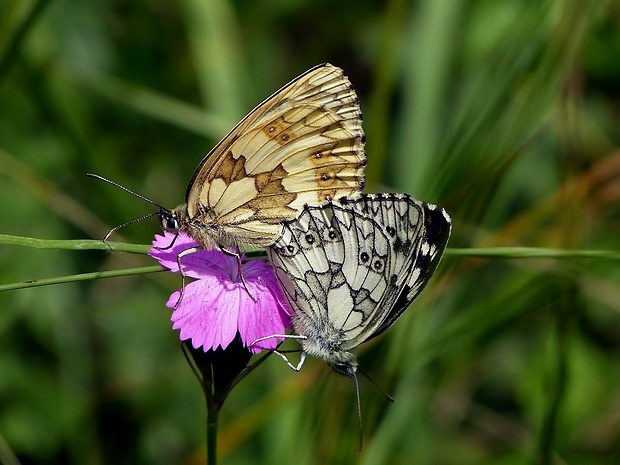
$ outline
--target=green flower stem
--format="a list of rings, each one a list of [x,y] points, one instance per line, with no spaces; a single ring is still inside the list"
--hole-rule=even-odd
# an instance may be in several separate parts
[[[449,256],[488,258],[522,259],[537,258],[566,259],[578,258],[591,259],[620,260],[620,251],[610,250],[557,249],[551,248],[521,247],[494,247],[490,248],[447,248],[444,255]],[[116,242],[110,242],[104,243],[99,240],[50,240],[0,234],[0,244],[23,246],[36,248],[60,250],[94,250],[115,251],[139,254],[146,254],[151,246],[145,245]],[[246,252],[246,256],[251,257],[265,256],[265,252],[259,249],[254,249]]]
[[[493,248],[449,248],[445,250],[444,256],[460,257],[504,259],[581,259],[620,260],[620,251],[604,250],[557,249],[549,248],[517,247],[495,247]],[[104,243],[99,240],[50,240],[0,234],[0,244],[46,249],[61,250],[92,250],[113,251],[146,255],[151,246],[145,245],[116,242],[110,242]],[[164,270],[158,265],[143,267],[78,274],[51,278],[39,279],[16,283],[0,284],[0,291],[3,291],[96,279],[157,272]],[[262,250],[251,250],[245,253],[248,258],[264,257],[266,253]]]
[[[551,248],[519,247],[495,247],[493,248],[449,248],[444,252],[444,256],[451,256],[481,258],[508,259],[528,259],[537,258],[560,259],[577,259],[620,260],[620,251],[604,250],[555,249]]]
[[[149,245],[144,245],[115,242],[109,242],[105,243],[100,240],[53,240],[41,239],[19,236],[15,236],[0,234],[0,244],[23,246],[34,248],[60,250],[97,250],[110,251],[112,250],[122,252],[138,254],[147,254],[151,246]]]
[[[146,254],[151,246],[114,242],[104,243],[100,240],[50,240],[0,234],[0,244],[20,246],[43,249],[62,250],[74,250],[78,251],[89,250],[115,251],[138,254]],[[95,272],[40,279],[35,279],[22,282],[0,284],[0,291],[5,291],[73,282],[113,277],[150,273],[163,271],[162,267],[158,265],[151,266]]]
[[[27,288],[81,281],[93,280],[96,279],[114,277],[133,275],[151,273],[165,271],[160,265],[154,265],[142,267],[104,271],[79,274],[50,278],[32,280],[16,283],[0,284],[0,291],[6,291]]]
[[[208,405],[207,414],[207,428],[206,432],[207,436],[207,465],[216,465],[217,461],[217,434],[220,404],[215,403],[210,404],[212,405]]]
[[[60,250],[92,250],[115,251],[129,253],[146,255],[152,246],[147,244],[135,244],[119,242],[107,242],[105,243],[100,240],[91,240],[87,239],[75,240],[56,240],[40,239],[28,237],[0,234],[0,244],[22,246],[34,248]],[[245,252],[246,257],[257,257],[266,255],[263,249],[250,249]]]

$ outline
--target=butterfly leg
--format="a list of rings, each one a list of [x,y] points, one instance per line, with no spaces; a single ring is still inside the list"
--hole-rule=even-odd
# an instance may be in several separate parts
[[[178,232],[174,237],[170,243],[170,244],[165,247],[154,247],[158,250],[162,250],[163,251],[172,248],[176,241],[179,236]]]
[[[286,355],[276,350],[272,351],[282,358],[289,367],[295,371],[298,372],[300,371],[305,361],[306,356],[306,352],[302,351],[298,365],[296,366],[290,361]]]
[[[304,363],[307,354],[303,350],[301,354],[300,360],[297,366],[292,363],[285,354],[274,349],[273,352],[282,358],[289,367],[295,371],[299,372]],[[294,339],[307,339],[306,336],[291,334],[274,334],[276,335],[271,335],[260,338],[252,342],[249,346],[250,347],[262,341],[275,338]]]
[[[229,250],[224,247],[220,246],[220,250],[225,254],[235,258],[237,262],[238,269],[238,273],[246,291],[251,298],[256,302],[258,300],[256,296],[252,293],[247,284],[243,273],[242,266],[241,256],[239,253]]]
[[[185,274],[182,266],[181,259],[185,256],[189,255],[203,249],[200,247],[191,247],[193,248],[186,249],[181,252],[177,255],[177,263],[182,279],[182,285],[181,290],[179,294],[179,297],[174,307],[176,309],[182,300],[184,294],[185,286],[185,282],[186,274]]]

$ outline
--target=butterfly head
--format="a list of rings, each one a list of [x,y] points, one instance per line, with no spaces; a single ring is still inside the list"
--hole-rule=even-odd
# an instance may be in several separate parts
[[[355,378],[355,374],[357,370],[357,365],[358,367],[357,361],[351,353],[351,358],[347,360],[339,362],[329,363],[330,367],[340,374],[341,374],[350,378]]]
[[[184,205],[173,210],[161,208],[158,214],[160,221],[161,228],[165,232],[169,232],[173,234],[177,234],[181,228],[181,218],[183,218],[182,212],[186,210]]]

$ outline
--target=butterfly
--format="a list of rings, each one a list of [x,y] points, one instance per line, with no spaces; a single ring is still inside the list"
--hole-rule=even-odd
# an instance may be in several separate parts
[[[277,352],[290,366],[298,372],[308,354],[324,359],[337,372],[355,378],[357,362],[352,350],[362,343],[381,334],[397,320],[427,284],[438,264],[449,239],[451,228],[451,219],[443,208],[416,200],[406,194],[360,194],[354,197],[330,201],[320,206],[305,206],[296,219],[285,222],[275,243],[266,250],[292,310],[292,323],[296,334],[278,336],[299,339],[302,349],[300,363],[296,367],[281,353]]]
[[[88,174],[111,183],[159,207],[158,213],[163,230],[177,234],[180,230],[191,236],[205,249],[243,245],[262,247],[269,245],[276,239],[281,223],[294,218],[305,204],[317,205],[327,200],[349,195],[363,188],[366,160],[364,150],[365,137],[362,127],[362,116],[357,96],[350,82],[341,69],[329,64],[322,64],[312,68],[283,87],[260,104],[245,117],[205,156],[194,173],[186,192],[186,203],[171,210],[97,175]],[[130,222],[116,227],[106,235],[106,239],[115,231]]]

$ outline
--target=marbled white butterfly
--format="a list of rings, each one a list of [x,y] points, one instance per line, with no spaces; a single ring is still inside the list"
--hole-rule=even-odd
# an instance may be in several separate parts
[[[267,252],[293,311],[292,321],[296,335],[285,336],[300,339],[302,354],[299,364],[294,367],[284,354],[278,353],[294,370],[300,370],[307,354],[322,358],[335,370],[350,377],[355,377],[357,362],[352,350],[360,344],[380,334],[392,325],[426,285],[438,264],[448,241],[451,229],[450,217],[443,208],[415,200],[407,194],[362,194],[352,198],[345,198],[318,206],[306,206],[297,218],[284,224],[279,237]]]
[[[365,137],[361,126],[362,118],[359,102],[350,82],[340,69],[329,64],[323,64],[313,68],[295,79],[261,103],[239,123],[204,158],[193,175],[186,193],[186,203],[171,211],[141,196],[137,196],[159,207],[162,229],[171,232],[183,231],[191,236],[205,249],[243,245],[262,247],[269,245],[276,239],[281,223],[294,218],[305,204],[318,205],[328,200],[351,194],[363,188],[366,160],[364,152]],[[107,234],[104,241],[115,231],[132,221],[116,227]],[[97,175],[89,175],[116,184]]]

